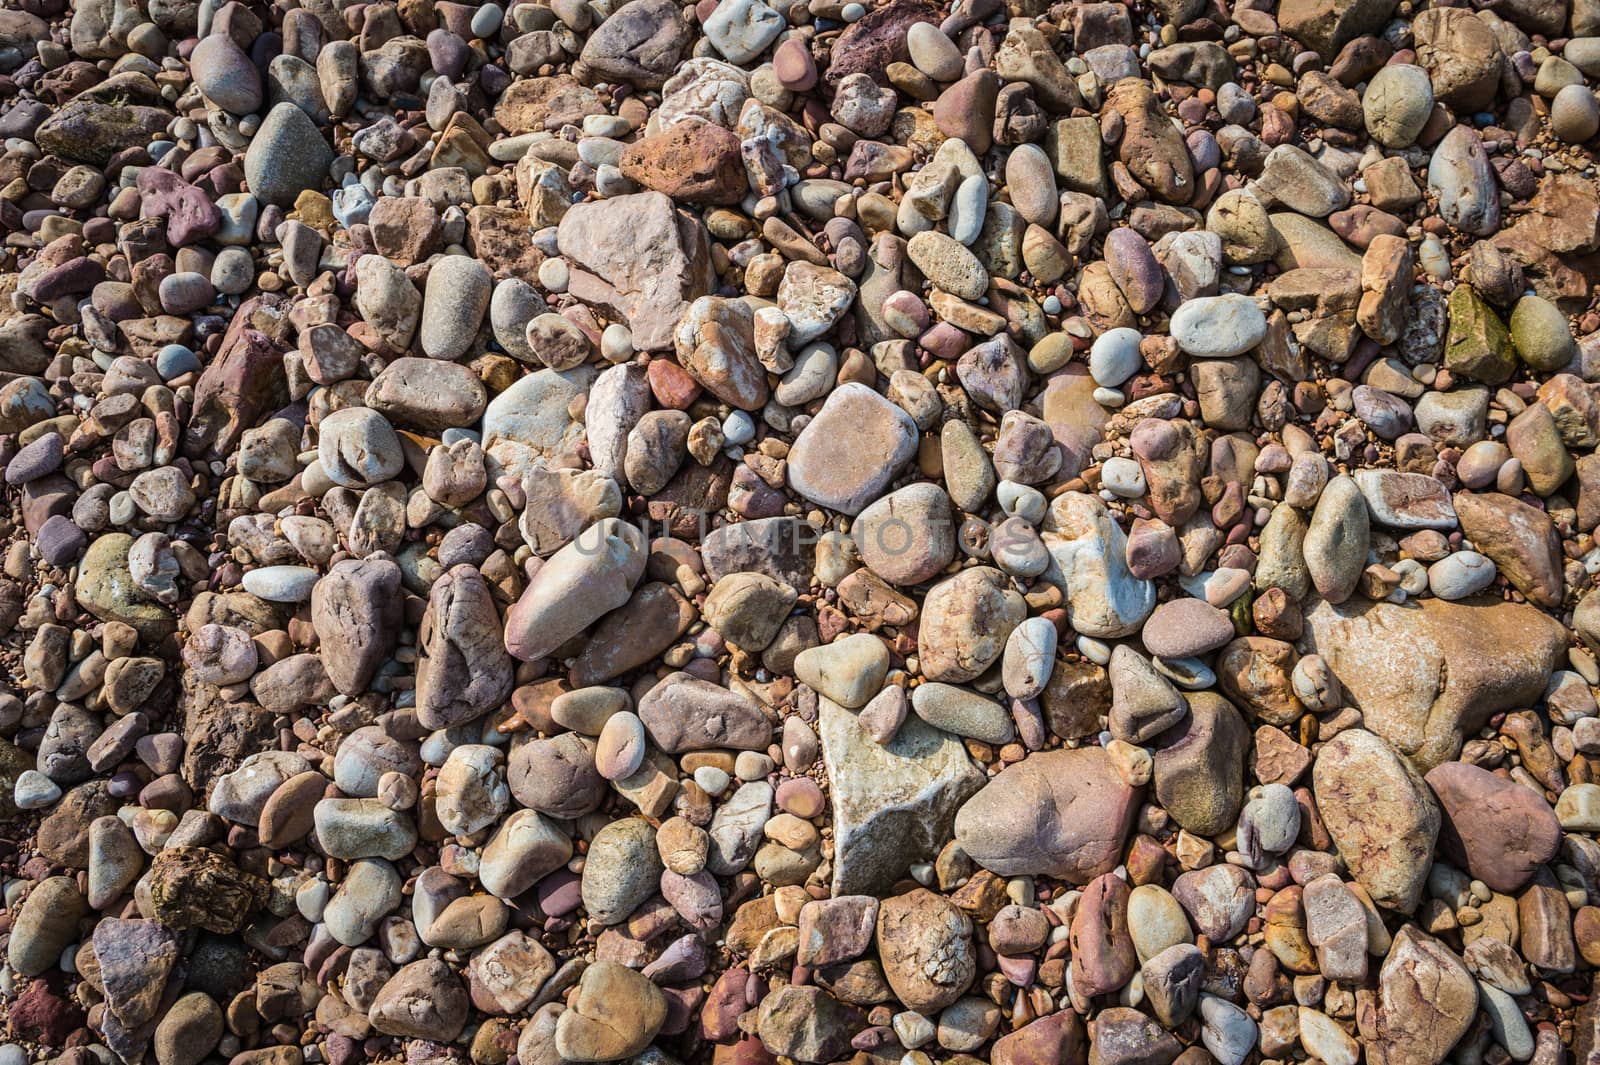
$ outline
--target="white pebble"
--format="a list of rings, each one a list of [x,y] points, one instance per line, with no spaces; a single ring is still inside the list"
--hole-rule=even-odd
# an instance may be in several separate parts
[[[730,782],[729,774],[725,771],[714,766],[702,765],[695,770],[693,776],[696,784],[710,796],[720,795],[728,786]]]
[[[738,446],[750,442],[755,437],[755,423],[747,412],[740,410],[734,410],[723,420],[722,427],[725,443],[730,446]]]
[[[267,601],[283,603],[296,603],[308,601],[319,577],[317,571],[308,567],[281,565],[262,567],[245,573],[241,582],[247,592]]]
[[[605,328],[601,337],[601,352],[603,357],[613,364],[620,364],[629,361],[634,353],[631,332],[626,326],[619,323],[613,323]]]
[[[14,802],[19,809],[29,810],[46,808],[56,803],[62,795],[61,789],[53,780],[36,770],[27,770],[17,776],[14,787]]]
[[[1111,648],[1108,644],[1097,639],[1080,634],[1075,642],[1075,646],[1080,654],[1099,665],[1108,665],[1111,655]]]
[[[1146,492],[1146,484],[1142,468],[1135,459],[1118,456],[1106,460],[1101,469],[1101,481],[1103,486],[1119,497],[1132,499],[1141,497]]]
[[[553,293],[566,293],[570,280],[570,269],[565,260],[558,258],[547,258],[538,267],[538,281],[547,291]]]

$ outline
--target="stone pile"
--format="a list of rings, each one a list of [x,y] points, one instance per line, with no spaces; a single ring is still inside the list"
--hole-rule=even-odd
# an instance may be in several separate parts
[[[1600,302],[1600,0],[1514,0],[1452,7],[1418,0],[952,0],[18,0],[0,18],[0,840],[0,1065],[566,1064],[1355,1065],[1600,1061]]]

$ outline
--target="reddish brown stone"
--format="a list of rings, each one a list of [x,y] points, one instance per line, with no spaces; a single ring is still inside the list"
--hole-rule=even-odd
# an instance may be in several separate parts
[[[676,124],[668,130],[629,145],[622,155],[621,168],[625,175],[650,189],[670,195],[677,201],[695,204],[735,204],[743,198],[748,187],[738,136],[723,127],[703,122],[689,122]]]
[[[1425,779],[1438,798],[1444,814],[1439,840],[1441,851],[1497,892],[1509,893],[1518,890],[1560,849],[1561,827],[1550,805],[1531,789],[1476,766],[1460,762],[1446,762],[1429,771]]]

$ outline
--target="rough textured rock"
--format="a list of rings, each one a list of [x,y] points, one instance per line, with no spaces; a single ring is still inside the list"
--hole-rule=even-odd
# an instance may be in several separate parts
[[[1362,710],[1364,724],[1425,771],[1455,756],[1464,740],[1495,712],[1525,706],[1540,695],[1567,642],[1560,626],[1530,607],[1518,604],[1426,600],[1404,606],[1356,601],[1339,607],[1318,601],[1306,613],[1306,631],[1301,650],[1323,656],[1352,703]]]
[[[932,859],[950,834],[958,809],[984,783],[957,739],[914,718],[907,719],[889,743],[881,745],[868,736],[854,714],[825,698],[819,702],[818,734],[831,792],[835,852],[832,891],[837,895],[881,891],[896,881],[912,863]]]

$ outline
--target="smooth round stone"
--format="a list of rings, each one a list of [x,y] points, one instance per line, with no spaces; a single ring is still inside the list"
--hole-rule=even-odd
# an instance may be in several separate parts
[[[1140,961],[1145,961],[1174,945],[1194,942],[1194,936],[1186,914],[1174,896],[1163,887],[1153,884],[1144,884],[1133,889],[1129,896],[1127,910],[1128,928]]]
[[[191,349],[181,344],[167,344],[158,351],[156,359],[156,368],[163,380],[169,382],[182,375],[200,371],[203,367],[199,359]]]
[[[814,87],[818,76],[815,63],[811,56],[805,40],[800,38],[790,38],[780,44],[773,54],[774,73],[780,86],[792,92],[805,92]]]
[[[62,790],[55,782],[39,771],[29,769],[18,775],[14,785],[14,802],[19,809],[26,810],[40,809],[53,805],[61,798]]]
[[[64,456],[65,443],[60,433],[50,431],[19,450],[5,466],[5,479],[8,484],[24,484],[54,473],[61,466]]]
[[[308,920],[315,923],[321,921],[332,893],[330,884],[325,880],[319,878],[304,882],[295,894],[295,905],[299,913]]]
[[[1438,238],[1430,234],[1423,239],[1418,248],[1418,261],[1428,275],[1436,281],[1443,281],[1450,278],[1451,272],[1450,254]]]
[[[1217,106],[1219,113],[1226,122],[1238,125],[1247,125],[1253,118],[1256,112],[1256,105],[1253,98],[1241,85],[1231,81],[1222,85],[1217,91]]]
[[[1600,102],[1586,85],[1576,84],[1561,88],[1550,104],[1550,127],[1555,136],[1570,143],[1580,143],[1593,137],[1600,128]]]
[[[742,781],[754,781],[764,779],[774,770],[775,765],[772,759],[764,753],[753,751],[741,751],[735,758],[735,776]]]
[[[1091,661],[1102,666],[1108,665],[1111,657],[1111,646],[1098,639],[1080,634],[1075,641],[1075,646],[1078,652]]]
[[[1143,336],[1136,328],[1120,327],[1106,331],[1097,338],[1090,349],[1089,366],[1091,376],[1096,383],[1104,387],[1116,388],[1140,371],[1142,360],[1139,348]]]
[[[219,245],[247,245],[252,242],[259,212],[259,203],[255,197],[247,193],[231,193],[218,198],[215,204],[218,214],[218,228],[213,238]]]
[[[601,776],[608,780],[621,780],[635,773],[642,764],[647,748],[647,736],[641,719],[633,712],[624,710],[611,715],[602,727],[597,743],[595,757],[596,767]]]
[[[1045,617],[1032,617],[1021,623],[1008,638],[1002,661],[1002,677],[1008,694],[1015,698],[1028,699],[1036,697],[1046,686],[1053,671],[1055,652],[1058,638],[1054,625]]]
[[[1258,1035],[1256,1024],[1244,1011],[1225,999],[1208,994],[1202,994],[1200,1004],[1202,1024],[1202,1041],[1205,1047],[1221,1065],[1240,1065],[1256,1046]]]
[[[1031,486],[1008,480],[1000,481],[996,489],[996,498],[1004,512],[1011,516],[1022,518],[1035,525],[1041,523],[1047,511],[1048,502],[1042,492]]]
[[[1147,241],[1131,228],[1114,228],[1107,236],[1104,243],[1105,261],[1112,279],[1125,298],[1128,305],[1136,314],[1148,314],[1159,302],[1165,290],[1166,275]]]
[[[323,418],[319,426],[318,461],[324,474],[335,483],[353,488],[362,488],[390,479],[399,473],[405,461],[400,441],[393,428],[381,414],[371,408],[355,407],[340,410]]]
[[[184,272],[169,275],[161,280],[158,293],[163,310],[175,316],[185,316],[208,306],[216,293],[212,283],[206,275],[194,272]]]
[[[1562,828],[1570,832],[1591,832],[1600,830],[1600,785],[1589,783],[1581,783],[1568,786],[1560,795],[1555,806],[1555,812]]]
[[[1457,475],[1463,485],[1474,490],[1482,489],[1494,483],[1500,469],[1510,457],[1509,449],[1499,441],[1483,440],[1472,444],[1466,449],[1457,465]]]
[[[779,808],[797,817],[808,820],[819,816],[826,808],[826,799],[818,785],[808,777],[796,777],[785,781],[776,789],[775,797]],[[740,773],[740,777],[744,780],[744,774]],[[736,771],[740,768],[736,762]]]
[[[543,261],[538,268],[538,276],[541,286],[552,293],[566,293],[570,280],[570,268],[564,260],[557,258],[550,258]]]
[[[1575,37],[1567,42],[1562,53],[1563,58],[1589,76],[1600,76],[1600,36]]]
[[[1141,465],[1135,459],[1118,456],[1106,460],[1101,469],[1101,482],[1103,487],[1122,498],[1137,498],[1145,494],[1146,484]]]
[[[930,328],[932,323],[927,307],[919,296],[906,290],[898,290],[883,301],[881,312],[885,323],[903,337],[914,340]]]
[[[1171,658],[1153,657],[1152,663],[1156,670],[1183,690],[1203,690],[1213,687],[1216,682],[1216,674],[1201,659],[1190,657],[1175,657]]]
[[[1054,220],[1059,207],[1059,199],[1053,170],[1048,156],[1042,148],[1034,144],[1023,144],[1015,148],[1007,159],[1005,170],[1005,180],[1014,207],[1028,222],[1047,227]]]
[[[807,346],[796,355],[794,365],[785,373],[772,393],[773,399],[784,406],[799,407],[822,397],[833,388],[838,368],[838,356],[832,345],[816,343]]]
[[[469,25],[470,30],[475,37],[481,39],[486,39],[496,34],[500,29],[504,16],[504,10],[497,4],[489,3],[483,5],[476,10]]]
[[[619,688],[596,686],[582,688],[559,695],[551,703],[550,716],[558,725],[589,736],[600,736],[606,722],[615,714],[628,709],[629,703],[627,693]]]
[[[1209,130],[1197,129],[1189,133],[1185,138],[1197,172],[1203,172],[1220,166],[1222,161],[1220,148],[1213,134]]]
[[[220,252],[214,261],[210,277],[211,284],[217,292],[227,295],[239,295],[248,290],[254,281],[255,274],[253,261],[248,250],[241,247],[226,247]]]
[[[1192,299],[1180,306],[1170,319],[1169,330],[1172,337],[1186,353],[1196,358],[1225,358],[1242,354],[1254,347],[1265,337],[1267,326],[1264,314],[1250,297],[1237,293]]]
[[[493,280],[488,268],[479,261],[463,255],[446,255],[435,262],[428,276],[418,334],[419,345],[430,358],[454,359],[465,353],[481,325],[492,295]]]
[[[731,778],[727,772],[715,766],[703,765],[695,770],[693,776],[697,785],[709,795],[714,796],[720,795],[728,787]]]
[[[124,490],[116,493],[110,501],[108,509],[110,524],[119,526],[125,525],[131,522],[138,512],[138,506],[130,492]]]
[[[36,536],[35,546],[42,558],[49,564],[55,566],[64,566],[76,559],[86,546],[87,535],[69,516],[58,514],[52,516],[42,524]]]
[[[1520,358],[1531,367],[1544,373],[1553,373],[1564,369],[1578,357],[1578,350],[1565,314],[1551,302],[1536,295],[1527,295],[1518,300],[1507,323],[1513,344]]]
[[[1050,374],[1064,366],[1071,361],[1073,354],[1071,338],[1064,333],[1049,333],[1028,351],[1028,366],[1038,374]]]
[[[960,78],[964,71],[964,58],[958,46],[935,23],[917,22],[911,26],[906,35],[906,44],[912,63],[918,70],[937,81],[952,82]]]
[[[988,274],[979,260],[961,242],[949,235],[930,230],[913,236],[907,244],[908,253],[917,267],[934,286],[962,299],[973,300],[983,295],[988,283]]]
[[[262,104],[262,81],[259,71],[230,35],[224,33],[206,36],[195,47],[190,56],[191,71],[195,82],[207,99],[223,110],[241,115],[256,111]]]
[[[1294,843],[1300,824],[1300,811],[1292,790],[1279,782],[1263,787],[1261,794],[1247,803],[1241,814],[1240,825],[1249,825],[1260,848],[1268,854],[1281,854]]]
[[[1569,85],[1583,85],[1583,74],[1571,63],[1563,58],[1551,55],[1545,58],[1538,68],[1534,81],[1534,91],[1541,96],[1552,98],[1563,88]]]
[[[1381,144],[1390,148],[1405,148],[1414,143],[1430,116],[1433,106],[1432,84],[1428,72],[1419,67],[1409,64],[1391,64],[1380,69],[1369,82],[1362,101],[1364,123],[1370,135]]]
[[[1032,523],[1022,518],[1010,518],[994,527],[991,535],[990,546],[994,562],[1006,573],[1026,579],[1038,576],[1049,567],[1051,559],[1049,552]]]
[[[602,332],[600,348],[602,356],[608,361],[614,364],[624,363],[631,359],[635,351],[632,341],[632,335],[628,328],[620,323],[612,323]]]
[[[741,410],[735,410],[724,419],[721,427],[726,445],[739,446],[750,442],[755,437],[755,424],[750,414]]]
[[[319,578],[318,572],[308,567],[279,565],[258,568],[245,573],[242,582],[246,591],[269,602],[296,603],[308,601]]]
[[[1428,586],[1434,595],[1442,599],[1455,600],[1466,598],[1484,592],[1493,582],[1497,573],[1497,566],[1489,559],[1476,551],[1458,551],[1431,565],[1427,573]]]
[[[1011,717],[1000,704],[967,689],[940,682],[928,682],[912,690],[912,706],[916,714],[931,725],[960,736],[998,744],[1009,743],[1015,735]]]
[[[1504,1047],[1514,1061],[1527,1061],[1534,1057],[1535,1041],[1526,1021],[1514,998],[1499,988],[1485,981],[1479,980],[1480,1006],[1489,1018],[1496,1043]]]
[[[1403,559],[1396,563],[1393,568],[1400,577],[1400,590],[1411,596],[1419,595],[1428,588],[1428,569],[1418,559]]]
[[[952,518],[950,497],[939,486],[920,481],[885,496],[863,510],[852,527],[852,533],[863,561],[876,574],[896,585],[914,585],[931,579],[947,566],[957,553],[956,526]]]
[[[845,5],[840,12],[841,18],[847,23],[854,23],[865,17],[866,9],[864,5],[858,2],[853,2]]]
[[[288,100],[273,106],[253,136],[245,156],[245,174],[251,193],[260,200],[284,206],[292,204],[301,192],[309,188],[320,187],[334,158],[333,152],[312,117]],[[365,194],[371,197],[362,186],[353,186]],[[241,122],[240,128],[242,133],[246,123]]]
[[[946,222],[952,238],[964,247],[975,243],[982,230],[987,211],[989,187],[986,177],[981,173],[968,176],[961,181],[950,203]],[[984,294],[980,290],[977,294],[963,297],[967,299],[978,299]],[[987,274],[983,273],[983,286],[987,286]]]

